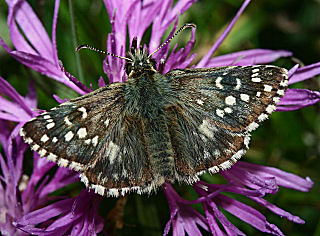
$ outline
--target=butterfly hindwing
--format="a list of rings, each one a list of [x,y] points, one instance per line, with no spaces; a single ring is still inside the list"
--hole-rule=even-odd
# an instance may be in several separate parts
[[[145,147],[143,129],[143,122],[140,117],[130,115],[126,115],[122,117],[118,117],[118,122],[99,144],[99,152],[96,154],[95,159],[81,176],[82,181],[88,186],[93,189],[98,193],[102,195],[113,196],[122,196],[128,192],[135,191],[139,193],[149,193],[157,187],[163,184],[164,180],[160,178],[156,174],[151,167],[150,162],[149,155]]]

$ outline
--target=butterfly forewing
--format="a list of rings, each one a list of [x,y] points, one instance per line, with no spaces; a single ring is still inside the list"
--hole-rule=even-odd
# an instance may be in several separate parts
[[[195,69],[175,70],[168,73],[174,78],[173,82],[181,100],[185,100],[185,104],[189,103],[193,113],[195,111],[218,122],[229,129],[236,130],[243,130],[249,126],[254,121],[258,119],[261,114],[260,121],[264,120],[275,109],[275,105],[283,94],[287,84],[286,70],[275,66],[250,66],[246,67],[228,67],[209,69]]]

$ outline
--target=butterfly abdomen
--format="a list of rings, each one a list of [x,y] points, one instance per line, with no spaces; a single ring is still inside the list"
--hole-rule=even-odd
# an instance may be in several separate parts
[[[155,172],[161,176],[164,176],[168,180],[173,179],[175,171],[174,168],[174,160],[173,155],[174,155],[168,129],[167,123],[164,115],[160,115],[156,118],[146,120],[144,127],[144,131],[146,147],[152,168],[156,171]]]

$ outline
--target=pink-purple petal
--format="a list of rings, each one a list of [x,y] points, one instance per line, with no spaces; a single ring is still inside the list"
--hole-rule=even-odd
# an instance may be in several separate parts
[[[9,98],[23,109],[29,116],[31,118],[34,113],[33,112],[28,106],[25,102],[24,98],[19,94],[16,91],[7,81],[0,76],[0,93],[4,94]],[[9,109],[8,111],[10,111]]]
[[[285,93],[285,94],[281,99],[277,106],[277,111],[289,111],[296,110],[309,106],[313,105],[319,102],[320,102],[320,92],[318,91],[312,91],[305,89],[288,89]]]
[[[271,177],[276,178],[276,182],[279,186],[305,192],[309,191],[312,187],[313,185],[313,181],[309,178],[308,177],[305,179],[291,173],[289,173],[273,167],[264,166],[246,162],[241,161],[237,163],[237,167],[243,168],[242,169],[255,174],[256,175],[266,178],[270,178]]]
[[[275,226],[270,227],[271,225],[267,221],[264,215],[263,216],[260,212],[253,208],[236,200],[220,194],[215,199],[219,204],[220,206],[230,213],[234,215],[243,221],[251,225],[257,229],[263,232],[272,233],[278,235],[283,235],[279,229]]]
[[[196,0],[184,0],[178,1],[174,7],[172,9],[171,6],[173,1],[171,0],[165,0],[164,2],[163,0],[163,5],[161,6],[160,11],[156,16],[154,16],[152,28],[152,32],[150,41],[149,46],[150,51],[152,51],[156,50],[159,45],[160,45],[161,39],[163,35],[172,22],[179,16],[183,14]]]
[[[282,50],[257,49],[250,49],[252,50],[247,50],[214,57],[206,64],[207,67],[211,67],[232,66],[237,65],[239,66],[252,65],[269,63],[274,61],[279,58],[283,57],[287,57],[292,55],[292,53],[288,51]]]
[[[16,49],[20,51],[35,54],[34,50],[26,46],[26,40],[22,44],[23,36],[17,28],[16,23],[18,23],[19,27],[25,35],[28,40],[41,56],[49,60],[52,58],[53,52],[50,39],[47,33],[39,19],[32,9],[30,5],[25,1],[18,1],[12,4],[12,1],[7,1],[9,8],[8,24],[12,41]],[[19,39],[19,41],[16,40]]]
[[[227,36],[233,27],[236,22],[247,6],[250,2],[250,0],[245,0],[235,16],[227,27],[222,34],[214,44],[209,51],[201,60],[196,66],[198,68],[208,67],[208,64],[210,60],[210,58],[219,47]]]
[[[320,74],[320,62],[305,66],[297,69],[293,75],[291,77],[289,81],[289,84],[291,84],[303,81],[311,78],[315,76]]]

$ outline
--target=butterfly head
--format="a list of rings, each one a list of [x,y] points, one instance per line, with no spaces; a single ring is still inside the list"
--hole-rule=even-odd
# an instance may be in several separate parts
[[[156,61],[152,58],[150,58],[147,50],[141,47],[137,48],[137,39],[135,36],[132,42],[131,50],[127,53],[127,57],[131,59],[132,60],[127,60],[125,67],[126,72],[128,76],[133,75],[133,74],[137,75],[148,72],[151,73],[156,72]]]

